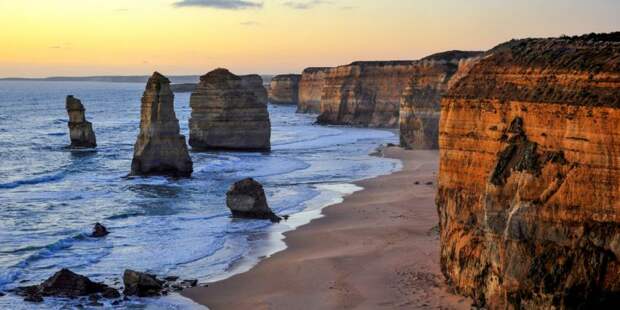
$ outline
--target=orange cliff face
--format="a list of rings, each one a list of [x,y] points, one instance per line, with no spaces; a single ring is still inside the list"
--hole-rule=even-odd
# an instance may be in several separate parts
[[[328,73],[333,68],[323,67],[318,67],[314,68],[307,68],[303,71],[299,85],[299,96],[297,113],[320,113],[321,99],[325,83],[325,79]]]
[[[490,51],[461,79],[455,83],[441,103],[440,137],[440,170],[437,203],[440,220],[441,267],[449,283],[459,292],[473,297],[479,304],[494,309],[584,308],[617,305],[620,301],[620,32],[614,34],[552,39],[532,39],[508,42]]]
[[[476,60],[482,53],[476,52],[450,51],[429,56],[417,62],[415,67],[401,98],[400,103],[399,121],[401,146],[413,149],[438,149],[438,133],[441,99],[447,92],[451,84],[462,77],[463,73],[467,71]]]
[[[271,80],[269,92],[269,102],[273,104],[296,105],[298,101],[299,85],[300,80],[302,76],[295,74],[288,74],[284,75],[277,75]]]
[[[393,128],[398,127],[400,99],[405,88],[416,67],[416,61],[376,61],[372,62],[355,62],[349,65],[341,66],[331,69],[326,73],[320,106],[320,113],[317,122],[324,124],[349,125],[375,127]]]

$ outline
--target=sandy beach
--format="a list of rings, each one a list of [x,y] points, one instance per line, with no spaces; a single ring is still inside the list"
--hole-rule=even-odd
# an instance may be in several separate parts
[[[399,148],[388,148],[383,151],[383,156],[400,159],[403,163],[403,169],[393,174],[355,183],[365,189],[345,198],[344,202],[324,209],[324,217],[313,221],[309,224],[286,234],[287,249],[264,260],[249,271],[209,285],[184,291],[183,295],[212,309],[369,309],[385,308],[422,309],[426,308],[457,309],[470,309],[471,300],[449,293],[440,272],[438,251],[437,214],[434,203],[438,155],[436,151],[406,151]]]

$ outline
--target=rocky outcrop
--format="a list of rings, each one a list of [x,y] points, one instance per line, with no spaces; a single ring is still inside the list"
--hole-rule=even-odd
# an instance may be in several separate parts
[[[124,289],[123,293],[127,296],[150,297],[159,296],[164,288],[165,281],[160,280],[154,275],[149,274],[135,271],[131,270],[125,270],[123,276]]]
[[[264,190],[261,184],[251,178],[248,178],[237,182],[232,185],[226,195],[226,203],[231,212],[234,217],[261,219],[268,219],[274,222],[278,222],[281,220],[268,206]]]
[[[190,130],[189,144],[196,150],[219,149],[250,150],[270,150],[271,127],[266,103],[259,100],[255,94],[258,86],[256,79],[248,79],[244,80],[225,69],[217,69],[201,77],[201,81],[195,92],[191,95],[190,104],[192,111],[189,122]]]
[[[131,168],[131,175],[168,175],[176,177],[189,177],[193,169],[193,164],[188,152],[184,136],[180,134],[179,123],[174,110],[174,95],[170,89],[170,81],[160,73],[155,72],[148,81],[142,98],[140,132],[134,147],[134,155]]]
[[[400,101],[403,92],[417,67],[417,61],[371,61],[369,62],[355,62],[351,64],[334,68],[326,74],[325,83],[321,100],[321,113],[317,119],[317,123],[324,124],[347,125],[375,127],[394,128],[398,126]]]
[[[438,149],[438,133],[441,98],[445,95],[451,85],[463,75],[482,52],[451,51],[429,56],[417,62],[413,69],[412,74],[401,98],[399,115],[400,137],[401,146],[412,149]]]
[[[325,85],[325,78],[327,74],[332,68],[324,67],[316,67],[312,68],[306,68],[302,73],[299,85],[298,105],[297,112],[300,113],[320,113],[321,98],[323,93],[323,89]]]
[[[67,269],[62,269],[56,273],[51,277],[39,285],[18,288],[16,292],[19,295],[24,296],[26,301],[35,302],[39,302],[43,301],[43,297],[57,297],[74,298],[96,294],[100,294],[107,298],[117,298],[121,296],[116,290],[102,283],[93,282],[89,278],[75,273]]]
[[[96,139],[91,122],[86,121],[85,114],[85,109],[80,100],[71,95],[66,97],[66,107],[69,117],[68,125],[70,132],[71,147],[76,148],[92,148],[96,147]]]
[[[299,91],[299,83],[301,79],[301,75],[293,74],[287,74],[285,75],[278,75],[273,77],[270,84],[269,97],[269,102],[273,104],[278,104],[297,105],[298,101]]]
[[[452,87],[441,103],[439,184],[437,203],[440,219],[441,267],[450,284],[459,292],[473,297],[479,305],[494,309],[602,309],[620,305],[620,163],[620,33],[549,39],[530,39],[507,42],[490,51],[461,79]]]
[[[263,84],[263,80],[261,76],[256,74],[246,75],[240,76],[243,86],[253,92],[257,99],[259,103],[266,106],[268,103],[268,95],[267,90]]]

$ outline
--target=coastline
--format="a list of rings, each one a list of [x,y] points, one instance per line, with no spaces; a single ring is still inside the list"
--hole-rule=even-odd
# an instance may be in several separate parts
[[[383,150],[383,156],[401,160],[403,164],[402,169],[392,174],[355,182],[362,190],[345,197],[343,202],[322,209],[323,216],[284,234],[285,249],[261,261],[249,270],[220,281],[184,291],[182,295],[213,309],[285,309],[388,308],[402,307],[411,308],[440,307],[454,309],[470,309],[471,301],[463,297],[450,294],[443,280],[438,263],[439,253],[438,235],[433,228],[437,223],[437,213],[434,205],[435,185],[438,156],[437,151],[406,151],[399,148],[391,147]]]

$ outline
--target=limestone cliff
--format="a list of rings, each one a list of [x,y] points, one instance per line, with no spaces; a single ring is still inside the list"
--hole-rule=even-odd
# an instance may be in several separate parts
[[[299,85],[298,106],[297,113],[320,113],[321,98],[323,93],[323,88],[325,84],[325,78],[328,72],[333,68],[321,67],[314,68],[306,68],[302,73]]]
[[[96,141],[96,137],[92,127],[92,123],[87,121],[85,117],[85,109],[80,100],[71,95],[66,97],[66,109],[69,116],[69,120],[68,125],[70,132],[71,148],[93,148],[97,146]]]
[[[438,133],[441,98],[445,95],[453,81],[461,78],[462,73],[456,73],[467,71],[473,61],[483,53],[480,52],[450,51],[429,56],[417,62],[401,98],[399,116],[400,136],[401,146],[408,148],[423,149],[438,149]]]
[[[400,101],[402,94],[406,87],[410,78],[417,68],[416,61],[373,61],[369,62],[355,62],[349,65],[340,66],[326,72],[325,83],[321,100],[321,113],[317,119],[317,123],[326,124],[349,125],[393,128],[398,126]]]
[[[191,94],[190,103],[192,110],[189,122],[190,130],[189,144],[196,150],[217,149],[256,150],[269,150],[271,131],[269,116],[266,102],[257,98],[256,94],[258,86],[262,87],[262,79],[259,85],[255,78],[250,82],[223,69],[217,69],[201,77],[200,82],[195,92]]]
[[[492,49],[452,87],[441,103],[440,138],[440,167],[437,203],[440,220],[441,267],[450,284],[459,292],[473,297],[481,305],[494,309],[601,309],[620,304],[620,33],[602,35],[511,41]]]
[[[284,75],[278,75],[273,77],[270,84],[269,98],[269,102],[273,104],[284,104],[297,105],[298,101],[299,87],[299,83],[302,76],[295,74],[288,74]]]
[[[131,175],[169,175],[177,177],[189,177],[193,169],[193,164],[188,152],[184,136],[180,134],[179,123],[174,110],[174,95],[170,88],[170,81],[164,76],[156,72],[148,80],[142,99],[141,110],[140,132],[134,147],[134,155],[131,168]]]
[[[256,97],[259,103],[266,106],[268,102],[268,94],[266,89],[263,84],[263,80],[261,76],[256,74],[252,74],[250,75],[244,75],[240,77],[244,86],[252,91]]]

